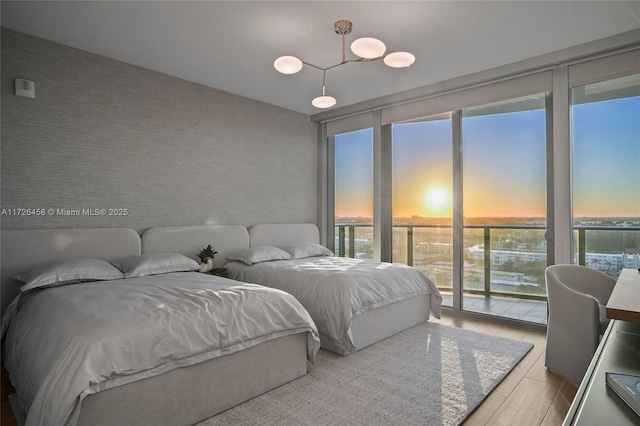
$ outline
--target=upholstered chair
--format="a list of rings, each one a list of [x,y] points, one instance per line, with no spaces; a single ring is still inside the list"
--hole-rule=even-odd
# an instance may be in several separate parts
[[[555,265],[547,267],[545,273],[548,301],[548,319],[545,366],[574,383],[579,384],[584,376],[608,323],[605,313],[606,306],[616,281],[600,271],[579,265]]]

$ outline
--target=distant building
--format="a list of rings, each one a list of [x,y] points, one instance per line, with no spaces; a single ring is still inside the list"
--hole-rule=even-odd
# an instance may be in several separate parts
[[[635,268],[640,267],[640,254],[618,253],[586,253],[585,258],[586,266],[599,270],[606,270],[626,268]],[[546,253],[516,250],[491,250],[490,257],[492,268],[511,261],[529,262],[534,261],[546,261],[547,257]],[[478,244],[465,250],[470,260],[482,261],[484,258],[484,244]]]

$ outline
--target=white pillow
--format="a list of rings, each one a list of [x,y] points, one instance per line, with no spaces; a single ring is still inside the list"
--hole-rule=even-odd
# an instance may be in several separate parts
[[[67,258],[48,262],[38,265],[14,275],[12,278],[26,283],[19,289],[24,292],[37,288],[67,284],[83,281],[91,281],[121,279],[124,278],[123,273],[104,260],[89,258]]]
[[[333,252],[327,248],[319,244],[306,242],[308,243],[300,243],[290,246],[282,248],[291,255],[295,259],[310,257],[323,256],[334,256]]]
[[[119,259],[110,263],[121,270],[125,278],[131,278],[158,274],[199,270],[200,266],[196,261],[180,254],[174,253],[159,253],[155,254],[149,254],[141,255]]]
[[[292,258],[290,254],[283,250],[272,246],[257,246],[255,247],[250,247],[239,250],[227,256],[227,260],[234,260],[243,262],[251,266],[253,263],[257,263],[276,260],[289,260]]]

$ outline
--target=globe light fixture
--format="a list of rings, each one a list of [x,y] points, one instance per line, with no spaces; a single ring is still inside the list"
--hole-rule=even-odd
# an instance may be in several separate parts
[[[336,99],[332,97],[325,94],[325,84],[326,70],[323,70],[323,77],[322,96],[317,97],[312,100],[312,104],[314,107],[323,109],[331,107],[336,104]]]
[[[298,72],[302,69],[303,65],[301,60],[293,56],[283,56],[276,59],[274,63],[275,69],[281,73],[286,74],[294,74]]]
[[[320,108],[322,109],[331,107],[335,105],[336,103],[336,99],[330,96],[326,96],[325,95],[314,98],[312,101],[312,105],[315,107]]]
[[[408,52],[394,52],[386,56],[385,56],[383,60],[386,65],[393,68],[404,68],[409,66],[415,62],[415,56]]]
[[[386,48],[385,44],[381,41],[377,39],[369,37],[365,37],[355,40],[351,45],[351,49],[354,54],[362,58],[367,59],[375,59],[380,57],[384,55]]]
[[[325,85],[326,71],[332,69],[350,62],[370,62],[382,59],[385,64],[392,68],[404,68],[409,66],[414,63],[415,59],[414,55],[408,52],[393,52],[385,55],[386,47],[382,41],[371,37],[363,37],[355,40],[351,45],[351,51],[358,57],[355,59],[346,59],[346,44],[345,37],[352,32],[352,23],[347,20],[339,20],[334,23],[334,29],[337,34],[342,36],[342,62],[326,67],[321,67],[304,61],[294,56],[282,56],[276,59],[274,63],[274,68],[279,72],[285,74],[294,74],[300,71],[304,65],[323,71],[322,96],[317,97],[312,100],[312,105],[317,108],[330,108],[336,104],[336,99],[325,94]]]

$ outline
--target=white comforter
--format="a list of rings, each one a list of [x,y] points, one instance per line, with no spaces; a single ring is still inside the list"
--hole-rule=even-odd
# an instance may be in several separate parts
[[[239,280],[263,285],[283,290],[295,296],[309,312],[320,332],[330,338],[335,345],[346,354],[353,353],[355,349],[351,333],[351,319],[367,311],[419,295],[430,295],[430,309],[436,318],[440,318],[442,297],[434,283],[420,271],[414,268],[399,264],[341,257],[312,257],[303,259],[270,261],[254,264],[250,266],[238,261],[233,261],[226,264],[230,277]]]
[[[77,422],[81,399],[90,394],[251,347],[268,340],[301,332],[308,332],[307,357],[312,362],[319,347],[318,333],[307,311],[292,296],[281,291],[194,272],[182,272],[111,281],[92,282],[45,289],[27,294],[19,304],[20,308],[12,315],[5,339],[5,364],[16,389],[19,401],[27,413],[26,425],[72,425]]]

